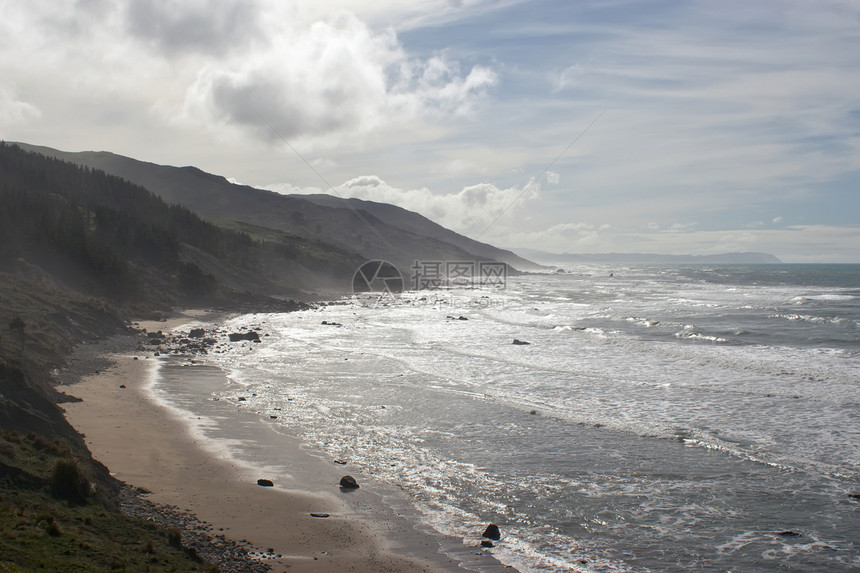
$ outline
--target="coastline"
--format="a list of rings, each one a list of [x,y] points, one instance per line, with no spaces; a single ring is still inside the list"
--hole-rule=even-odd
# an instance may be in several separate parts
[[[410,523],[389,511],[389,515],[377,515],[367,502],[357,512],[355,503],[347,503],[336,486],[338,476],[348,471],[308,455],[295,441],[279,439],[278,445],[298,476],[274,487],[258,487],[259,470],[207,449],[207,441],[176,410],[160,403],[152,393],[152,382],[166,362],[151,356],[152,352],[118,347],[96,349],[98,365],[108,360],[112,365],[82,376],[63,390],[82,401],[64,404],[68,421],[83,434],[93,456],[108,467],[115,478],[148,492],[146,501],[186,509],[220,535],[250,548],[251,557],[269,565],[274,572],[299,571],[411,572],[461,571],[460,562],[441,553],[439,540],[412,529]],[[216,322],[218,317],[192,312],[166,321],[138,323],[148,331],[167,331],[195,321]],[[192,367],[182,371],[190,379],[227,378],[213,367]],[[478,556],[460,548],[480,565],[478,570],[501,570],[505,567],[486,554]],[[86,371],[86,357],[77,369]]]

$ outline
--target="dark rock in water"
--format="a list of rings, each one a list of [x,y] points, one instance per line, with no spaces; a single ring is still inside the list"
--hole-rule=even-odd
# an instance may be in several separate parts
[[[530,410],[529,413],[531,415],[537,415],[537,411],[535,410]]]
[[[347,463],[347,461],[338,459],[335,459],[334,462],[335,464],[342,465],[346,465]]]
[[[238,397],[238,401],[246,401],[246,398],[244,397]]]
[[[273,487],[274,484],[271,480],[263,478],[261,478],[257,480],[257,485],[265,487]]]
[[[229,333],[228,336],[230,341],[233,342],[246,340],[253,341],[261,341],[258,333],[254,331],[248,331],[244,333]]]
[[[322,325],[337,326],[344,326],[340,323],[334,322],[329,322],[324,320],[324,321],[321,322]]]
[[[354,477],[350,476],[351,475],[347,475],[342,477],[339,483],[340,487],[346,489],[357,489],[360,487]]]
[[[801,534],[797,532],[790,530],[784,530],[786,531],[781,531],[777,533],[778,535],[786,537],[797,537],[801,536]]]
[[[326,518],[330,517],[330,514],[326,513],[310,513],[311,518],[312,517],[319,518]]]
[[[270,415],[269,418],[272,419],[276,419],[279,417],[276,415]]]
[[[501,536],[499,527],[495,524],[491,523],[487,527],[483,533],[482,537],[497,541],[500,540]]]
[[[848,497],[854,499],[860,499],[860,493],[848,493]]]
[[[517,339],[514,339],[512,343],[514,345],[530,345],[530,343],[526,341],[522,341]]]
[[[458,317],[458,320],[462,321],[466,321],[469,319],[466,317],[461,315],[461,316]]]
[[[492,541],[488,539],[485,539],[481,541],[481,547],[490,548],[495,547],[495,545]]]
[[[196,329],[191,329],[188,336],[191,338],[203,338],[205,335],[205,329],[201,328],[194,328]]]

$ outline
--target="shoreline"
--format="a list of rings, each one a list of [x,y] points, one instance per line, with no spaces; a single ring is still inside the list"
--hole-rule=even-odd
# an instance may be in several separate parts
[[[442,542],[434,535],[425,535],[414,529],[414,524],[389,507],[388,515],[379,515],[384,503],[382,496],[361,490],[362,501],[346,500],[338,490],[336,477],[349,472],[306,453],[296,441],[280,434],[278,446],[294,471],[274,487],[259,487],[255,478],[265,477],[259,469],[211,451],[211,441],[196,430],[191,420],[183,420],[181,411],[159,402],[151,388],[161,369],[171,368],[169,359],[150,357],[152,351],[128,348],[97,348],[89,361],[103,366],[106,359],[113,363],[108,367],[82,376],[63,389],[66,393],[83,401],[63,404],[68,422],[82,434],[95,459],[107,466],[116,479],[151,493],[145,496],[146,501],[187,510],[214,532],[242,545],[252,545],[250,558],[264,562],[275,572],[296,571],[414,572],[458,571],[467,554],[480,564],[479,570],[509,570],[487,555],[478,556],[462,547],[463,559],[450,558],[441,552]],[[217,325],[224,316],[189,312],[166,321],[138,323],[148,331],[168,331],[196,321]],[[226,381],[226,375],[213,366],[192,367],[182,372],[191,380]],[[86,372],[87,357],[77,369]]]

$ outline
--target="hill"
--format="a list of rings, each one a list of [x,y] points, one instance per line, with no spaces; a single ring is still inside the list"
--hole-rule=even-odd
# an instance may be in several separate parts
[[[167,202],[179,204],[200,215],[214,221],[237,221],[243,224],[280,231],[355,252],[366,260],[381,259],[393,262],[406,276],[414,261],[503,261],[515,270],[535,269],[539,266],[514,254],[468,238],[440,226],[420,215],[395,206],[358,200],[345,200],[331,196],[282,195],[274,192],[231,183],[223,177],[206,173],[194,167],[177,167],[157,165],[106,152],[67,152],[19,143],[23,148],[80,165],[101,170],[143,186]]]
[[[315,194],[311,195],[292,195],[288,197],[301,198],[317,204],[336,208],[346,206],[358,212],[365,212],[389,225],[408,231],[448,243],[486,260],[493,260],[503,262],[520,271],[539,270],[543,267],[510,251],[477,241],[448,229],[417,213],[395,205],[352,198],[347,199],[325,194]]]

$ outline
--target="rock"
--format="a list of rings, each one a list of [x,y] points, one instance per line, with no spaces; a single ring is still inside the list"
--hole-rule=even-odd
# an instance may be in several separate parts
[[[194,328],[196,329],[191,329],[188,335],[191,338],[203,338],[205,335],[205,329],[201,328]]]
[[[278,419],[278,416],[276,415],[270,415],[269,418],[272,419]]]
[[[797,532],[790,530],[784,530],[786,531],[781,531],[776,534],[778,535],[786,537],[797,537],[801,536],[801,534]]]
[[[320,323],[323,325],[336,326],[341,327],[339,326],[344,326],[340,323],[334,322],[329,322],[324,320]]]
[[[257,480],[257,485],[265,487],[273,487],[274,484],[271,480],[263,478],[261,478]]]
[[[492,540],[487,539],[485,539],[481,541],[481,547],[488,548],[496,547]]]
[[[860,493],[848,493],[848,497],[854,499],[860,499]]]
[[[347,475],[342,477],[339,483],[340,487],[344,489],[357,489],[360,487],[356,481],[355,478],[349,475]]]
[[[126,385],[125,384],[121,384],[119,387],[119,388],[124,389],[126,388]]]
[[[310,516],[317,518],[326,518],[330,517],[330,514],[326,513],[310,513]]]
[[[347,463],[347,461],[339,459],[335,459],[334,462],[335,464],[342,465],[346,465]]]
[[[514,345],[530,345],[530,343],[526,341],[522,341],[518,339],[514,339],[512,343]]]
[[[499,541],[501,537],[500,531],[499,527],[495,524],[491,523],[487,527],[481,536],[488,539]]]
[[[228,333],[229,341],[234,342],[246,340],[253,341],[261,341],[258,333],[254,331],[248,331],[244,333]]]
[[[458,317],[458,320],[462,321],[466,321],[469,319],[466,317],[461,315],[461,316]]]
[[[247,398],[239,396],[241,397],[238,397],[238,401],[246,401],[246,399]]]

